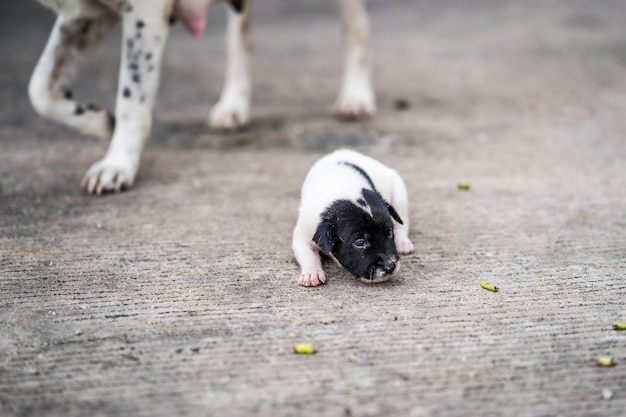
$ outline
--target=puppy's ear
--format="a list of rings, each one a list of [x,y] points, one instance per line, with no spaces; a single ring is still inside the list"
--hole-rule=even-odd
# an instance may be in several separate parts
[[[401,218],[393,206],[387,202],[385,202],[390,215],[395,221],[402,225],[403,223],[402,219]]]
[[[321,250],[325,255],[329,255],[333,249],[334,239],[334,235],[331,224],[326,221],[321,221],[318,226],[312,240],[319,246]]]

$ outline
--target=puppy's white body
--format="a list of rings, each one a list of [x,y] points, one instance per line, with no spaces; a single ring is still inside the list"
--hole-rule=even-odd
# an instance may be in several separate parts
[[[307,175],[302,187],[301,202],[297,223],[293,233],[293,251],[302,270],[299,280],[300,285],[315,286],[327,281],[322,266],[319,247],[312,239],[321,220],[321,214],[334,202],[341,200],[348,200],[359,206],[358,200],[362,198],[362,189],[371,189],[371,184],[363,174],[347,166],[347,163],[360,167],[370,178],[375,188],[385,200],[395,208],[404,224],[393,221],[394,239],[398,253],[405,254],[413,252],[413,245],[408,236],[409,229],[408,198],[405,184],[397,172],[374,159],[354,151],[344,149],[336,151],[324,157],[314,164]],[[368,211],[366,206],[363,210]]]
[[[37,0],[55,11],[58,17],[45,49],[33,73],[29,86],[29,95],[34,108],[43,116],[86,134],[111,141],[106,155],[90,167],[81,183],[88,192],[100,194],[104,191],[118,191],[132,186],[138,171],[142,151],[150,133],[152,122],[152,111],[158,87],[161,59],[168,34],[170,16],[178,17],[193,36],[200,37],[206,26],[206,9],[211,3],[228,2],[227,60],[225,80],[220,97],[209,115],[209,122],[217,129],[232,130],[248,124],[250,117],[251,85],[250,66],[251,45],[249,25],[251,0]],[[343,15],[346,48],[343,78],[335,107],[336,114],[347,118],[372,115],[375,110],[375,98],[371,88],[368,52],[369,23],[362,0],[339,0]],[[71,86],[77,72],[90,54],[120,20],[122,24],[122,49],[115,111],[111,114],[95,104],[80,103],[74,99]]]

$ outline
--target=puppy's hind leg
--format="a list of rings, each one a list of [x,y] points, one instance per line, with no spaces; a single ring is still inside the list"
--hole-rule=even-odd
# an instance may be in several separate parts
[[[113,12],[103,8],[88,9],[89,14],[78,17],[69,17],[60,15],[57,19],[46,46],[31,77],[28,91],[31,102],[36,111],[45,117],[73,128],[85,134],[108,140],[112,134],[114,126],[114,117],[96,104],[82,104],[75,101],[70,87],[78,69],[88,55],[112,29],[118,21],[118,16]]]
[[[362,0],[339,0],[343,18],[345,50],[345,56],[343,77],[339,95],[334,108],[336,114],[340,117],[351,119],[355,118],[372,116],[376,110],[375,97],[371,84],[368,46],[369,34],[369,19]]]
[[[116,124],[111,143],[105,156],[88,170],[82,182],[83,187],[90,193],[100,194],[104,191],[118,191],[132,186],[139,167],[141,152],[150,132],[152,123],[152,110],[158,87],[161,59],[169,29],[169,18],[172,11],[173,0],[130,1],[121,9],[123,22],[122,43],[122,55],[119,74],[116,104]]]
[[[251,0],[231,1],[228,7],[228,26],[226,38],[227,54],[227,61],[225,82],[219,99],[212,109],[209,118],[210,126],[220,130],[235,130],[248,124],[250,119],[251,84],[250,73],[251,42],[250,35],[250,18]]]

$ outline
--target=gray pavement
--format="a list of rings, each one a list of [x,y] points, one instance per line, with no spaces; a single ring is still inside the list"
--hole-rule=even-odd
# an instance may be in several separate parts
[[[622,1],[461,1],[371,1],[375,81],[380,111],[376,119],[363,123],[342,123],[329,117],[340,74],[341,44],[336,7],[332,1],[300,2],[262,0],[255,3],[254,123],[247,131],[230,136],[203,132],[202,123],[222,84],[224,12],[220,7],[212,8],[210,29],[201,41],[193,41],[178,27],[173,29],[166,56],[154,128],[134,190],[96,198],[80,192],[79,181],[87,167],[102,155],[107,145],[38,118],[25,95],[28,80],[54,17],[34,2],[3,2],[0,6],[0,258],[0,416],[622,416],[626,407],[626,333],[612,330],[613,322],[626,321],[626,3]],[[384,284],[365,286],[329,263],[329,284],[318,288],[297,287],[298,268],[289,246],[296,218],[300,185],[310,165],[328,150],[346,146],[357,148],[399,169],[409,189],[415,254],[404,257],[400,274]],[[117,73],[118,34],[97,53],[75,93],[112,105]],[[307,357],[291,353],[293,342],[311,342],[319,352]],[[617,364],[609,369],[595,365],[598,355],[611,355]],[[501,287],[498,293],[487,292],[478,285],[483,278]],[[399,98],[411,103],[405,112],[393,108]],[[469,192],[456,189],[460,180],[471,182]]]

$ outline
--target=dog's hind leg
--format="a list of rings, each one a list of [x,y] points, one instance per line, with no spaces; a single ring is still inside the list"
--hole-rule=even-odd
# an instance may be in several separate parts
[[[228,26],[226,38],[227,55],[226,76],[219,100],[213,107],[209,116],[209,122],[212,127],[222,130],[235,130],[249,123],[250,115],[251,88],[250,71],[251,42],[250,35],[250,18],[251,0],[239,1],[231,1],[228,7]]]
[[[141,152],[150,132],[152,123],[152,110],[158,87],[161,59],[169,29],[169,19],[172,9],[173,0],[128,1],[121,11],[123,24],[122,39],[122,52],[115,112],[116,124],[110,145],[104,158],[92,165],[83,179],[82,185],[90,193],[100,194],[104,191],[118,191],[132,186],[139,167]]]
[[[375,97],[371,84],[368,46],[369,34],[369,19],[362,0],[339,0],[341,10],[343,18],[343,25],[345,48],[345,56],[343,76],[340,91],[334,109],[337,116],[349,119],[363,117],[368,117],[374,114],[376,110]]]
[[[32,75],[29,85],[29,96],[35,110],[45,117],[73,128],[85,134],[109,140],[114,129],[114,117],[96,104],[83,104],[75,101],[70,86],[80,65],[90,53],[111,30],[118,20],[118,16],[110,10],[96,7],[89,10],[87,15],[72,17],[60,15],[57,19],[47,44]]]

